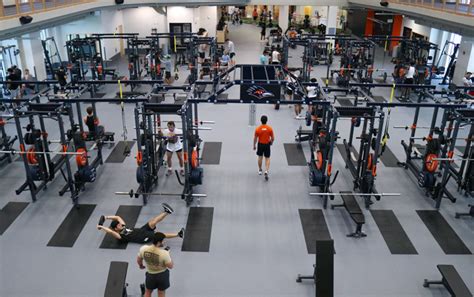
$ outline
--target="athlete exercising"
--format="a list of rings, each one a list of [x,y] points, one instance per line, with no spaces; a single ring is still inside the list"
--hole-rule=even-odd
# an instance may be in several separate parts
[[[155,234],[156,225],[164,219],[168,215],[173,213],[175,211],[168,204],[164,203],[162,205],[164,210],[162,213],[148,221],[146,224],[139,228],[127,228],[125,221],[119,216],[101,216],[97,228],[104,231],[120,241],[125,242],[140,243],[140,244],[152,242]],[[177,233],[164,233],[167,238],[184,237],[184,227]],[[105,220],[112,220],[110,227],[103,227]]]

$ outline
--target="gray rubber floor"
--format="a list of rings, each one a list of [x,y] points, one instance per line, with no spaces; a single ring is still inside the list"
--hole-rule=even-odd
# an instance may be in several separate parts
[[[232,104],[220,105],[201,104],[199,108],[200,120],[216,121],[212,131],[201,131],[203,141],[222,142],[222,153],[219,165],[205,165],[204,184],[196,189],[196,193],[207,193],[209,197],[201,199],[200,205],[214,208],[210,253],[181,252],[182,239],[168,240],[175,266],[171,273],[171,286],[167,296],[198,297],[269,297],[314,296],[314,284],[310,282],[300,284],[295,282],[298,273],[310,274],[316,257],[308,254],[298,209],[322,209],[322,200],[309,196],[308,174],[306,166],[288,166],[283,143],[293,143],[296,129],[304,122],[295,119],[292,107],[283,106],[277,111],[271,106],[257,106],[257,118],[266,113],[275,132],[276,140],[272,147],[272,163],[269,182],[257,175],[256,157],[252,148],[253,126],[249,126],[249,106]],[[0,238],[0,296],[11,297],[42,296],[54,297],[73,296],[103,296],[110,261],[126,261],[130,263],[127,278],[129,296],[139,296],[139,285],[144,279],[144,272],[138,269],[135,261],[139,246],[130,243],[126,250],[99,249],[104,235],[95,228],[100,215],[113,215],[120,205],[140,205],[142,200],[113,195],[115,191],[127,191],[135,187],[135,145],[130,156],[121,164],[108,163],[99,169],[96,182],[88,185],[80,197],[80,203],[98,205],[72,248],[47,247],[48,243],[72,207],[70,198],[57,195],[63,183],[59,176],[38,197],[38,202],[29,205]],[[419,255],[392,255],[369,211],[362,208],[366,216],[364,231],[368,236],[362,239],[347,238],[346,234],[353,231],[354,226],[344,209],[323,210],[330,233],[335,242],[335,297],[383,297],[449,296],[443,287],[422,288],[423,278],[439,279],[437,264],[453,264],[474,292],[474,255],[446,255],[418,216],[415,210],[432,210],[433,203],[418,187],[414,175],[401,168],[386,168],[380,162],[376,184],[379,192],[401,192],[401,197],[384,197],[371,208],[392,210],[416,249]],[[189,210],[179,197],[153,197],[140,214],[137,225],[141,225],[161,211],[161,202],[167,202],[175,208],[175,213],[159,224],[159,230],[172,233],[185,226]],[[252,25],[230,26],[230,38],[235,42],[237,63],[257,63],[264,44],[259,42],[259,30]],[[25,174],[23,164],[14,162],[0,169],[0,209],[10,201],[31,201],[28,191],[18,196],[13,191],[23,183]],[[440,212],[470,250],[474,251],[474,221],[470,219],[454,219],[455,211],[467,211],[468,199],[459,194],[458,203],[443,201]],[[122,125],[119,104],[98,104],[98,115],[107,130],[116,132],[116,139],[121,141]],[[338,179],[332,188],[333,192],[352,190],[352,178],[336,149],[333,171],[341,170]],[[404,130],[391,129],[389,146],[400,161],[405,160],[400,141],[410,135]],[[411,125],[413,110],[393,109],[390,126]],[[166,177],[161,171],[159,186],[162,192],[180,192],[181,188],[174,176]],[[134,139],[133,104],[125,106],[128,140]],[[339,121],[338,126],[342,138],[348,136],[350,121]],[[290,67],[298,66],[301,50],[291,51]],[[429,124],[431,110],[421,112],[419,126]],[[314,69],[314,77],[325,77],[326,66],[319,66]],[[229,99],[237,99],[239,89],[228,90]],[[51,139],[57,129],[53,121],[48,121]],[[389,98],[388,90],[376,90],[374,94]],[[303,148],[309,160],[309,146],[304,142]],[[105,148],[104,160],[109,156],[111,149]],[[117,90],[109,87],[107,97]],[[169,115],[161,120],[175,119]],[[381,61],[376,68],[383,68]],[[14,125],[7,125],[10,132]],[[377,58],[383,61],[379,52]]]

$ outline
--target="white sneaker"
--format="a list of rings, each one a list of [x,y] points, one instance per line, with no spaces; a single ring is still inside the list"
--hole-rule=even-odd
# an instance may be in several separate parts
[[[269,177],[269,175],[268,171],[265,171],[264,176],[266,181],[268,181]]]
[[[262,170],[259,170],[258,173],[258,175],[262,175],[263,174]]]

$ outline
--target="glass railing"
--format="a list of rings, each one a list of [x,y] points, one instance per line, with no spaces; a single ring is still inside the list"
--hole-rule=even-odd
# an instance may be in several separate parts
[[[464,15],[474,15],[474,0],[389,0],[388,2],[407,5],[433,9],[436,10]]]
[[[94,2],[97,0],[0,0],[0,20],[19,16],[28,14],[29,15],[36,13],[41,12],[57,9],[80,4]]]

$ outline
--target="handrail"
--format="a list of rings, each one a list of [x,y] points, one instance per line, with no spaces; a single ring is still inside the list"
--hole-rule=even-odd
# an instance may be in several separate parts
[[[15,18],[25,15],[30,15],[38,13],[50,11],[92,2],[97,2],[97,0],[26,0],[22,1],[18,0],[0,0],[0,21],[8,19]]]
[[[389,3],[412,6],[431,9],[448,13],[453,13],[458,15],[469,16],[474,15],[474,8],[473,4],[474,0],[388,0]]]

